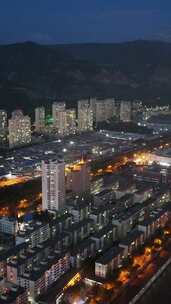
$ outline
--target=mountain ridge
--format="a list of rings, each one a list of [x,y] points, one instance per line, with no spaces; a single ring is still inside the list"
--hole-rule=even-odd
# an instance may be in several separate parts
[[[44,45],[28,41],[23,43],[19,43],[4,45],[0,45],[0,107],[10,111],[16,108],[22,108],[29,113],[33,111],[33,108],[39,105],[51,104],[53,100],[64,99],[70,104],[80,98],[85,98],[89,96],[106,97],[115,97],[119,99],[141,99],[148,103],[153,103],[157,102],[166,103],[170,103],[171,97],[171,43],[167,42],[144,40],[136,40],[122,43],[86,43],[66,44]]]

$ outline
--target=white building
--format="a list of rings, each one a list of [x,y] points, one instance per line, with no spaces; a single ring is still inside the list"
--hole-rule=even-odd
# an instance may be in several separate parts
[[[93,121],[95,121],[96,108],[96,104],[97,98],[95,97],[90,97],[89,101],[91,110],[93,114]]]
[[[78,102],[78,130],[81,132],[93,130],[93,112],[88,100],[81,100],[79,101]]]
[[[56,102],[52,104],[52,113],[53,121],[53,125],[55,129],[59,130],[63,121],[64,117],[64,114],[63,113],[65,112],[66,106],[65,102]],[[61,113],[62,111],[62,115]]]
[[[132,105],[130,101],[121,101],[120,108],[120,120],[124,122],[130,122],[132,118]]]
[[[43,107],[39,107],[35,109],[35,130],[38,132],[44,131],[43,130],[45,127],[45,108]]]
[[[45,160],[47,161],[42,161],[42,209],[45,210],[60,210],[64,208],[65,206],[65,166],[64,162],[56,160]]]
[[[24,116],[22,112],[23,111],[17,110],[19,111],[15,111],[12,113],[12,117],[13,118],[9,119],[8,129],[9,133],[9,144],[10,148],[12,148],[18,146],[29,144],[31,141],[31,120],[29,116]]]

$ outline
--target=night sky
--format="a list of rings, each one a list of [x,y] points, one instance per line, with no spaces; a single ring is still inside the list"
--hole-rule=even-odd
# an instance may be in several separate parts
[[[154,39],[167,40],[171,41],[171,0],[0,0],[0,43],[16,42],[21,41],[34,41],[42,43],[62,43],[85,42],[114,42],[139,39]]]

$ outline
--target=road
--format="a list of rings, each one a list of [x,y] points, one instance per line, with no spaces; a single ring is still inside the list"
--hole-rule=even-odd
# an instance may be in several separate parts
[[[171,282],[171,264],[167,269],[161,276],[153,285],[148,291],[141,299],[139,302],[139,304],[153,304],[151,303],[160,304],[170,304],[171,302],[171,292],[170,283],[167,282]]]

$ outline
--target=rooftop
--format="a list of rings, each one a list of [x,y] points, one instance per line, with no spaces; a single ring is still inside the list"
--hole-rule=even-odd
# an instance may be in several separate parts
[[[110,224],[107,225],[107,226],[103,228],[98,232],[94,235],[91,237],[96,238],[100,238],[105,235],[105,234],[110,232],[111,233],[115,227],[114,225]]]
[[[0,282],[0,288],[1,292],[0,297],[0,302],[1,304],[10,303],[8,304],[14,303],[15,300],[21,295],[25,293],[25,289],[19,286],[13,284],[9,282],[2,280]]]
[[[134,230],[129,233],[128,234],[120,243],[120,245],[124,245],[128,246],[137,239],[144,233],[138,230]]]
[[[104,253],[101,257],[96,260],[96,264],[97,263],[105,265],[109,263],[110,263],[110,261],[121,253],[122,253],[123,249],[117,246],[110,248],[109,250]]]

